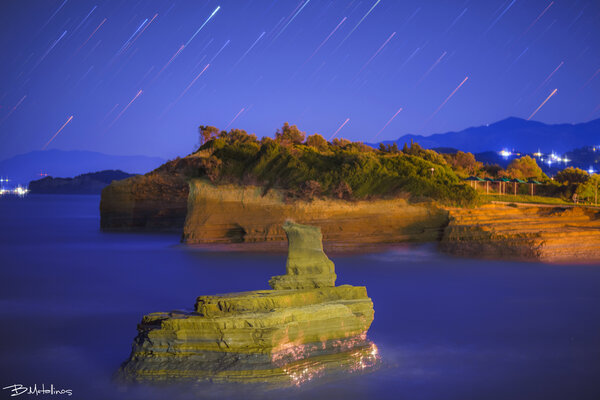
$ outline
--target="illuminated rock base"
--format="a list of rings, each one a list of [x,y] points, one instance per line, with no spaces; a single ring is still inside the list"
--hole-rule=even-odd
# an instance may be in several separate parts
[[[120,376],[128,380],[140,381],[201,380],[244,382],[260,382],[281,385],[302,383],[320,375],[332,372],[361,371],[376,367],[379,359],[376,346],[365,338],[374,317],[373,304],[365,288],[346,285],[333,286],[335,281],[334,265],[322,251],[320,229],[288,222],[284,226],[290,246],[286,274],[272,279],[270,284],[278,289],[244,292],[213,296],[201,296],[197,298],[194,312],[153,313],[145,316],[139,325],[131,356],[121,367]],[[292,288],[279,289],[281,285]]]

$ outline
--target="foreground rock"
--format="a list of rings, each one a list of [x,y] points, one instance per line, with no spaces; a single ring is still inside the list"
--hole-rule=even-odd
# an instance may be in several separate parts
[[[488,205],[475,209],[450,209],[450,222],[445,231],[441,244],[443,250],[456,255],[506,259],[521,259],[571,263],[600,261],[600,210],[591,208],[580,207],[568,208],[556,206],[549,207],[539,206],[529,206]]]
[[[283,228],[288,236],[289,250],[286,275],[274,277],[269,281],[274,290],[262,290],[214,296],[201,296],[197,298],[194,312],[153,313],[145,316],[139,326],[131,356],[121,367],[120,376],[127,380],[142,381],[201,380],[268,383],[278,385],[300,384],[317,376],[340,371],[361,371],[371,369],[378,364],[377,347],[365,337],[374,317],[373,305],[364,287],[334,286],[336,277],[333,264],[322,251],[321,234],[318,228],[287,222]]]
[[[285,240],[285,234],[281,227],[288,217],[302,223],[320,225],[325,241],[350,244],[365,243],[369,244],[382,243],[393,243],[407,241],[432,241],[439,240],[448,221],[448,212],[431,203],[409,204],[405,199],[350,201],[327,199],[318,199],[311,201],[287,201],[282,192],[272,189],[265,194],[263,188],[258,186],[220,185],[216,186],[203,179],[191,180],[187,215],[184,228],[183,241],[187,243],[232,243],[281,242]]]

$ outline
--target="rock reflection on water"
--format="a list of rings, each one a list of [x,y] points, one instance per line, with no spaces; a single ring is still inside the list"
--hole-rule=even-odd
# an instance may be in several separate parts
[[[327,354],[299,360],[284,366],[282,366],[282,370],[288,375],[292,384],[296,386],[300,386],[312,381],[318,384],[319,379],[326,383],[332,379],[342,379],[346,377],[350,374],[359,373],[367,373],[376,370],[379,365],[381,360],[377,346],[373,342],[367,341],[363,345],[338,353]]]
[[[276,389],[290,387],[300,387],[307,384],[317,385],[345,379],[357,374],[371,373],[381,367],[381,357],[376,344],[367,339],[365,335],[353,338],[329,341],[325,343],[317,343],[292,346],[270,356],[271,361],[254,369],[236,370],[211,370],[206,362],[186,363],[185,370],[181,369],[173,370],[169,373],[163,370],[160,379],[156,379],[156,375],[148,375],[143,372],[124,369],[120,370],[118,376],[122,383],[134,381],[139,384],[154,384],[165,385],[195,382],[199,383],[230,384],[250,384],[266,389]],[[216,364],[214,368],[223,368]]]

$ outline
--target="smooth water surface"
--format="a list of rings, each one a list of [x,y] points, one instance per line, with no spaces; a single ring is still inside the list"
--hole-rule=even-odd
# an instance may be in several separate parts
[[[180,245],[178,235],[103,233],[99,229],[99,196],[38,196],[0,198],[0,386],[45,384],[72,390],[73,396],[41,395],[36,397],[85,399],[272,398],[515,399],[600,399],[600,265],[568,266],[458,259],[438,254],[434,245],[404,246],[376,253],[332,256],[340,284],[365,285],[375,305],[375,319],[368,336],[378,345],[384,363],[374,373],[350,376],[331,382],[313,381],[298,388],[268,391],[251,386],[207,384],[160,387],[141,385],[122,387],[112,381],[113,374],[129,355],[137,324],[145,313],[192,308],[197,295],[268,288],[269,276],[285,273],[285,254],[213,251]],[[0,390],[0,398],[9,398],[9,390]]]

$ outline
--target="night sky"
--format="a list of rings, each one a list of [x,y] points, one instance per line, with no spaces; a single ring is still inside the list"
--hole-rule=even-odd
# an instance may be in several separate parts
[[[190,153],[198,143],[197,126],[207,124],[223,129],[241,128],[260,137],[272,134],[287,120],[306,132],[370,142],[395,138],[407,133],[431,134],[491,123],[510,116],[529,118],[547,98],[545,105],[531,118],[547,123],[577,123],[600,117],[600,3],[596,0],[488,0],[484,1],[306,0],[202,1],[114,0],[3,0],[0,4],[0,159],[39,149],[90,150],[113,154],[142,154],[169,158]]]

